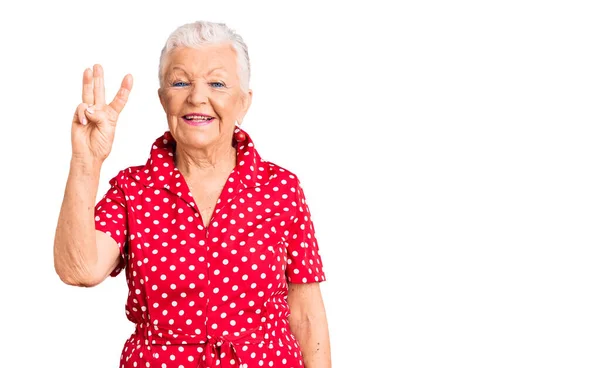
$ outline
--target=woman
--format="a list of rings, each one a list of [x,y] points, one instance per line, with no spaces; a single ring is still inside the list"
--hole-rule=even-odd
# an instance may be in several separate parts
[[[111,187],[103,198],[94,206],[102,163],[110,153],[118,116],[126,104],[133,82],[131,74],[126,76],[114,100],[108,105],[104,99],[103,70],[98,64],[84,72],[82,102],[78,107],[72,123],[72,161],[54,244],[55,268],[62,281],[71,285],[91,287],[125,269],[129,290],[126,313],[137,328],[124,346],[119,367],[330,367],[328,326],[318,282],[325,280],[309,210],[297,177],[285,169],[261,159],[249,136],[237,126],[242,121],[252,102],[248,53],[242,38],[223,24],[198,22],[182,26],[170,35],[161,54],[159,69],[160,86],[158,96],[166,114],[169,129],[153,143],[147,164],[125,169],[110,181]]]

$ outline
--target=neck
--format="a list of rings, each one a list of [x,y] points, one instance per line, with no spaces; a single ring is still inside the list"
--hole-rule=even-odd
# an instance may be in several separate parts
[[[227,145],[220,145],[205,149],[197,149],[184,147],[180,145],[176,145],[175,160],[176,167],[183,175],[190,178],[211,176],[215,174],[229,174],[235,167],[237,159],[236,149],[229,144]]]

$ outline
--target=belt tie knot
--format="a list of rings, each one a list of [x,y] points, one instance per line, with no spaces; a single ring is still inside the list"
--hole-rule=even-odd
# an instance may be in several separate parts
[[[242,363],[239,358],[234,344],[223,336],[216,337],[211,335],[207,335],[207,342],[205,346],[204,353],[199,363],[198,368],[221,367],[229,367],[233,368],[242,366]]]

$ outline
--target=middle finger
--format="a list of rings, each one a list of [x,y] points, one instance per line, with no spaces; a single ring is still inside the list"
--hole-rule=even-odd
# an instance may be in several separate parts
[[[94,65],[93,73],[94,87],[93,85],[94,95],[94,105],[101,106],[105,105],[105,93],[104,82],[103,71],[102,67],[98,64]]]

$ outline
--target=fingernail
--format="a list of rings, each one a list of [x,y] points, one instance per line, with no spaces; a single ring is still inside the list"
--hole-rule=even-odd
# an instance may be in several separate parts
[[[87,124],[87,120],[85,116],[84,116],[82,120],[82,125],[86,125]]]
[[[86,108],[86,111],[91,114],[95,113],[94,112],[94,109],[90,107]]]

